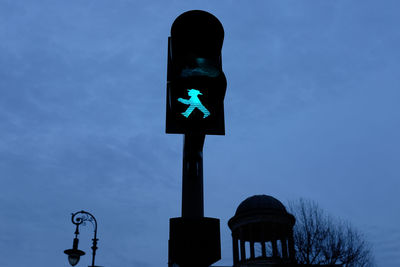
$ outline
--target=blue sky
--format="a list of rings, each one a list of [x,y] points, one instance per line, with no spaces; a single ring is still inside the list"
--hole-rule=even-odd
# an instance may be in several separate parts
[[[167,266],[168,218],[180,216],[182,135],[165,135],[165,112],[167,41],[171,24],[178,15],[188,10],[199,9],[213,13],[224,25],[223,67],[228,83],[225,101],[226,136],[207,136],[204,149],[205,216],[221,218],[222,258],[218,265],[232,264],[230,234],[227,224],[241,201],[254,194],[269,194],[285,202],[302,197],[314,200],[331,215],[347,220],[364,232],[372,245],[378,266],[393,267],[400,265],[400,232],[398,228],[400,195],[400,144],[399,74],[400,62],[399,2],[393,1],[317,0],[264,0],[172,1],[84,0],[58,1],[0,0],[0,252],[0,267],[46,266],[69,266],[63,251],[72,246],[73,230],[69,214],[84,209],[95,215],[98,221],[99,248],[96,263],[103,266],[131,266],[146,267]],[[82,228],[80,248],[87,252],[78,266],[90,264],[91,224]]]

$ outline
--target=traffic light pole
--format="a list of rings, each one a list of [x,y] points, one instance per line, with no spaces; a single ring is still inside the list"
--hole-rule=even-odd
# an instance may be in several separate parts
[[[226,89],[226,78],[222,70],[221,54],[224,32],[222,25],[218,19],[210,13],[199,10],[193,10],[181,14],[174,22],[171,28],[171,35],[168,40],[167,102],[166,133],[184,134],[182,177],[182,206],[181,217],[170,218],[170,227],[168,245],[168,265],[184,267],[207,267],[221,259],[220,236],[220,221],[216,218],[204,217],[203,166],[203,148],[206,134],[214,134],[221,135],[225,133],[224,122],[223,101]]]
[[[220,245],[220,236],[219,219],[204,217],[203,174],[203,149],[205,138],[205,134],[195,133],[186,133],[184,136],[183,161],[182,182],[182,213],[181,217],[170,219],[169,259],[169,267],[175,263],[182,267],[207,267],[221,258]]]
[[[184,135],[183,165],[182,176],[182,218],[200,218],[204,217],[204,204],[203,181],[203,149],[205,138],[205,134],[193,133],[188,133]]]

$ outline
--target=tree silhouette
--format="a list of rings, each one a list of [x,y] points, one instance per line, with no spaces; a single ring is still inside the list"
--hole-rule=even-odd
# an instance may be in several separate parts
[[[340,264],[344,267],[366,267],[375,266],[374,260],[370,246],[360,232],[353,227],[350,223],[335,219],[328,215],[313,201],[302,199],[296,201],[290,202],[288,206],[290,212],[295,216],[296,220],[294,228],[294,240],[296,252],[296,259],[299,264]]]

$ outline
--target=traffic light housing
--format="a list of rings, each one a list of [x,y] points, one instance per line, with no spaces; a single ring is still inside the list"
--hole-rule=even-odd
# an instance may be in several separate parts
[[[224,109],[223,102],[226,90],[226,79],[222,69],[222,61],[221,52],[224,36],[224,31],[222,25],[217,18],[208,12],[197,10],[193,10],[181,14],[174,22],[171,28],[171,35],[168,39],[168,60],[167,83],[167,106],[166,133],[195,133],[225,135],[224,116]]]

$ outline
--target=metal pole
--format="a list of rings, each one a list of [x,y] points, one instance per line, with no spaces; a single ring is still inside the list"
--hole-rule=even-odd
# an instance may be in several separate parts
[[[203,149],[205,137],[205,134],[191,133],[184,134],[183,168],[182,187],[182,218],[200,218],[204,217],[203,183]]]
[[[77,212],[72,214],[72,218],[71,219],[73,224],[77,226],[75,234],[79,234],[78,229],[79,225],[86,221],[90,221],[93,224],[94,228],[94,238],[92,239],[93,243],[92,247],[92,266],[88,266],[91,267],[95,267],[95,257],[97,248],[97,241],[100,239],[97,239],[97,221],[94,216],[90,213],[82,210],[82,211]],[[79,214],[84,214],[80,217],[74,218]]]
[[[94,234],[94,238],[92,239],[93,243],[92,250],[92,267],[95,267],[95,259],[96,251],[98,247],[97,246],[97,240],[98,242],[97,235],[97,222],[94,216],[89,213],[88,214],[93,217],[95,227]]]

